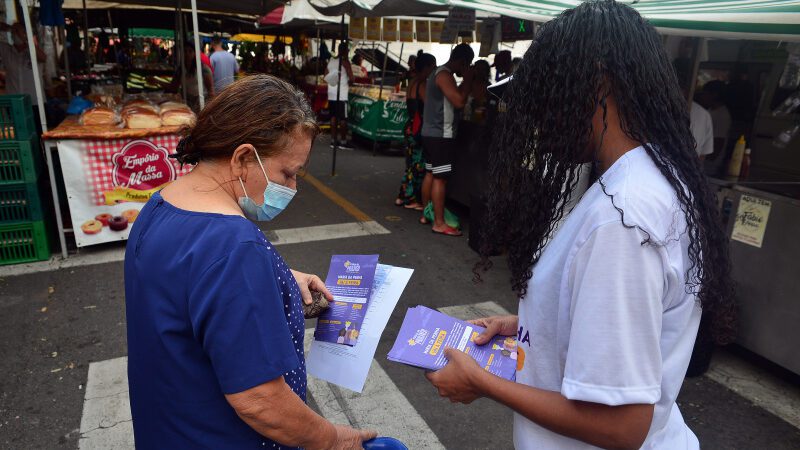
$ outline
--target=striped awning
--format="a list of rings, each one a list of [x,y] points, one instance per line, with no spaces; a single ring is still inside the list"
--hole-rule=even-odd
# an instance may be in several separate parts
[[[655,26],[666,33],[714,37],[726,37],[800,41],[800,0],[646,0],[632,1],[622,1],[635,8]],[[421,0],[427,3],[462,7],[500,14],[507,16],[542,22],[549,20],[564,10],[578,5],[583,2],[577,0]]]

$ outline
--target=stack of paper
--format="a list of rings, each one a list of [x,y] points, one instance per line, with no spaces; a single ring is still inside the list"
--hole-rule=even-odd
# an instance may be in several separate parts
[[[497,337],[487,344],[481,346],[475,345],[474,340],[485,328],[457,319],[423,306],[408,309],[395,343],[388,355],[389,360],[430,370],[439,370],[448,363],[444,355],[445,348],[451,347],[466,353],[476,360],[481,367],[493,374],[509,380],[515,380],[517,361],[517,343],[514,337]]]
[[[307,355],[307,367],[309,374],[324,380],[357,392],[362,392],[374,356],[383,331],[413,272],[411,269],[378,264],[375,274],[371,296],[356,345],[352,346],[342,345],[335,343],[313,340],[310,346],[310,351]]]

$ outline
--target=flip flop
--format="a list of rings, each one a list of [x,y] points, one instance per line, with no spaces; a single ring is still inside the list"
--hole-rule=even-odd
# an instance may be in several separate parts
[[[423,216],[422,218],[421,216],[418,222],[423,225],[430,225],[430,221],[425,217]]]
[[[438,231],[432,228],[432,232],[435,234],[439,234],[448,236],[459,237],[463,235],[463,233],[459,230],[448,226],[443,230],[445,231]]]
[[[396,207],[397,206],[400,207],[400,206],[404,206],[404,200],[397,198],[394,203]]]
[[[421,204],[414,202],[416,203],[412,203],[403,205],[404,208],[407,209],[411,209],[415,210],[420,211],[424,209]]]

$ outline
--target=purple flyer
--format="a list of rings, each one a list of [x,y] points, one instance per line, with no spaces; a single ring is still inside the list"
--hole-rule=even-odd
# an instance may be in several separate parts
[[[474,344],[474,339],[482,332],[484,328],[451,317],[423,306],[418,306],[408,310],[395,343],[388,355],[389,360],[430,370],[442,369],[447,363],[444,353],[445,348],[452,347],[469,354],[479,365],[492,374],[511,380],[515,379],[518,355],[515,337],[499,336],[487,344],[480,346]]]
[[[356,344],[362,323],[366,314],[378,262],[378,255],[334,255],[331,259],[330,267],[325,284],[334,296],[334,301],[330,303],[330,307],[319,317],[314,337],[317,341],[343,344],[351,346]]]

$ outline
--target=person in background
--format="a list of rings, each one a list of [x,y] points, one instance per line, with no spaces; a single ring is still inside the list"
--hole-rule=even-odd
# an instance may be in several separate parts
[[[294,448],[356,450],[376,433],[332,424],[306,405],[307,384],[303,342],[305,329],[302,303],[311,304],[313,290],[334,299],[319,277],[291,270],[255,222],[268,222],[284,210],[296,193],[297,177],[307,162],[318,128],[305,96],[287,83],[268,75],[256,75],[237,81],[215,97],[199,115],[195,126],[184,130],[174,158],[181,164],[195,165],[192,171],[154,194],[142,210],[129,234],[124,266],[128,355],[128,379],[134,439],[138,448],[185,449],[203,448],[256,449]]]
[[[17,22],[10,26],[0,21],[0,31],[12,33],[13,44],[0,43],[0,57],[5,74],[6,94],[26,94],[30,96],[31,104],[33,105],[34,119],[37,129],[41,126],[39,118],[37,98],[27,36],[25,28],[21,23]],[[34,43],[40,78],[44,71],[44,63],[46,59],[46,55],[39,45],[34,34]],[[44,83],[41,88],[44,89]]]
[[[473,72],[474,74],[471,88],[468,99],[463,112],[463,120],[469,122],[480,125],[485,125],[487,117],[488,89],[491,83],[491,72],[489,63],[481,59],[474,63]]]
[[[213,66],[209,57],[204,51],[201,51],[201,64],[205,65],[206,66],[210,69],[211,69],[213,75]]]
[[[234,55],[224,49],[221,38],[216,35],[212,40],[212,46],[214,50],[210,57],[210,61],[211,65],[214,82],[214,92],[219,93],[234,81],[236,75],[239,71],[239,66]]]
[[[432,231],[437,234],[452,236],[462,236],[461,231],[446,224],[444,218],[447,180],[452,170],[452,166],[457,150],[456,134],[459,118],[456,110],[464,108],[472,86],[472,75],[471,64],[475,54],[470,45],[462,43],[454,47],[448,62],[434,70],[427,79],[423,119],[421,133],[423,145],[426,173],[422,188],[423,205],[433,202],[434,216]],[[462,84],[457,85],[454,74],[463,78]],[[420,223],[429,224],[428,218],[420,217]]]
[[[696,152],[701,161],[706,159],[707,156],[714,153],[714,134],[712,118],[708,111],[697,103],[693,101],[691,102],[690,121],[692,134],[696,142]]]
[[[405,171],[398,196],[395,201],[395,205],[418,211],[423,211],[424,207],[421,196],[422,183],[426,174],[420,134],[423,118],[427,78],[436,67],[436,59],[432,54],[422,53],[416,59],[416,76],[410,81],[406,95],[407,108],[409,119],[405,129],[405,142],[406,146]]]
[[[186,81],[187,104],[196,112],[200,112],[199,97],[199,92],[197,80],[196,60],[194,42],[186,40],[184,44],[184,66],[186,70],[185,82]],[[201,63],[203,85],[205,98],[208,100],[215,95],[213,77],[211,69]],[[180,66],[178,66],[171,82],[164,90],[168,92],[179,93],[181,90],[182,75]]]
[[[356,79],[361,79],[370,78],[367,70],[363,65],[364,60],[361,54],[355,53],[351,59],[352,65],[353,74]]]
[[[476,345],[488,344],[497,335],[517,338],[516,381],[505,380],[486,371],[471,356],[452,348],[445,350],[448,366],[425,375],[442,396],[464,404],[486,396],[514,411],[514,445],[517,450],[598,449],[698,450],[700,443],[683,418],[676,400],[686,372],[702,311],[710,316],[719,343],[735,339],[735,307],[727,239],[720,222],[716,196],[697,162],[686,103],[656,29],[633,8],[610,0],[591,0],[567,10],[542,25],[507,91],[508,106],[497,131],[490,164],[489,203],[484,233],[492,238],[482,247],[482,261],[473,269],[476,276],[490,268],[489,249],[494,246],[507,249],[512,288],[520,300],[518,315],[498,316],[472,321],[487,330],[475,338]],[[584,164],[591,163],[599,177],[583,195],[576,190]]]
[[[503,50],[498,52],[495,56],[494,61],[491,67],[494,67],[496,71],[495,77],[495,81],[499,81],[511,75],[513,71],[511,51],[509,50]]]
[[[330,59],[326,68],[325,75],[325,79],[328,84],[328,101],[331,117],[331,134],[332,140],[331,147],[338,146],[339,148],[352,149],[352,144],[348,139],[347,107],[350,82],[354,80],[354,76],[351,64],[347,57],[348,53],[348,44],[345,40],[339,44],[337,57]],[[341,60],[341,74],[338,73]]]
[[[714,151],[712,155],[707,158],[710,160],[716,160],[723,154],[727,148],[731,125],[731,115],[725,103],[726,86],[721,80],[711,80],[704,85],[698,102],[709,112],[712,121],[714,141]]]

